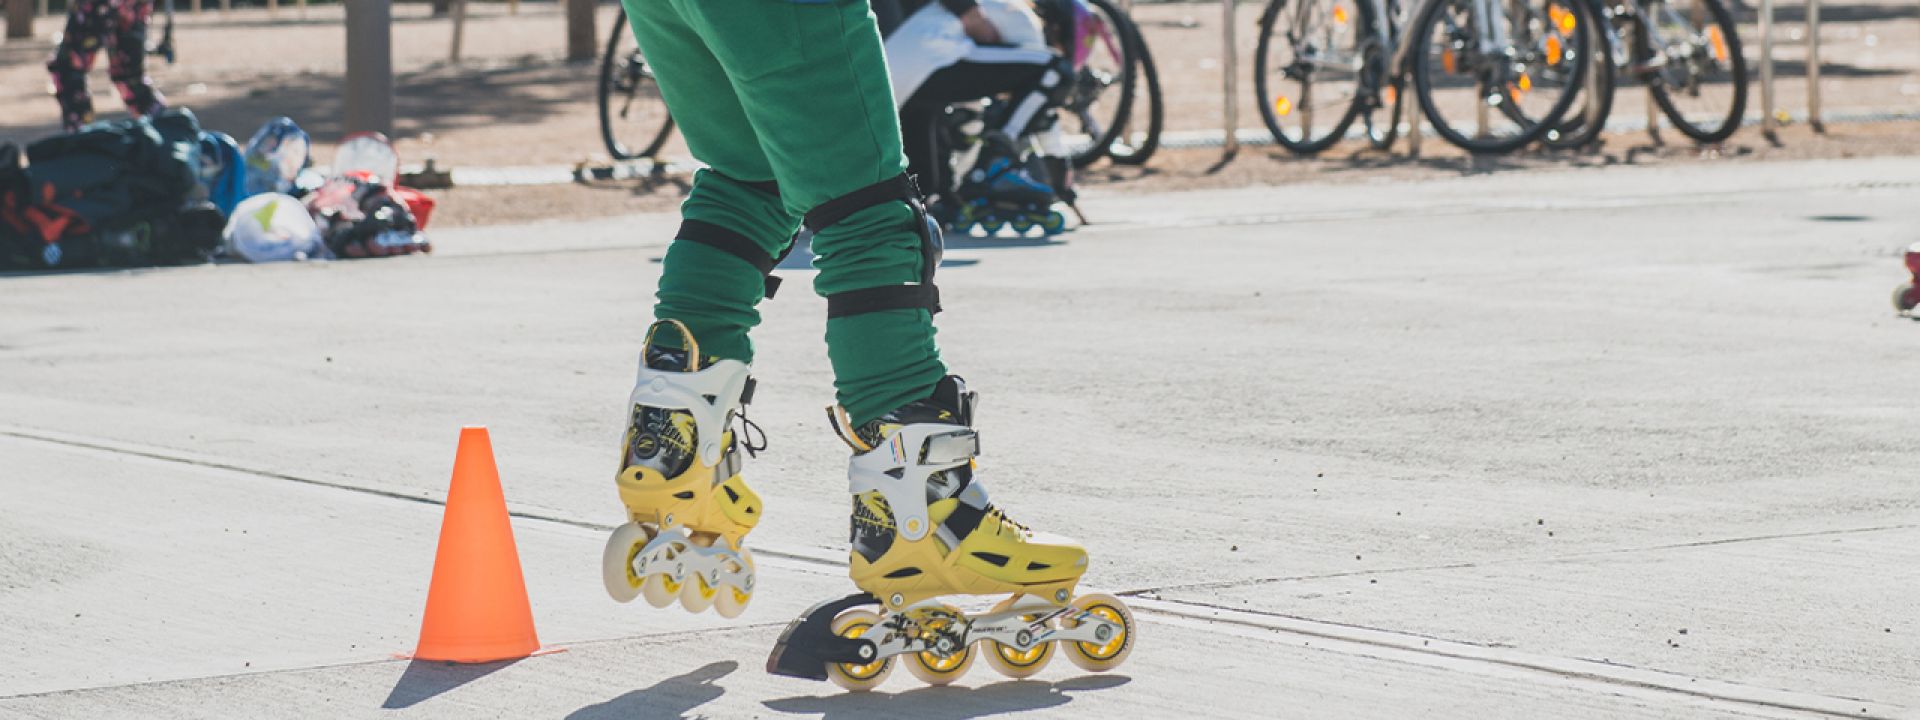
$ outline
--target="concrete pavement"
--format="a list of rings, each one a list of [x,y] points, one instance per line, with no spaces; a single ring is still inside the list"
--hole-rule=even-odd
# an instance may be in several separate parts
[[[820,300],[792,289],[763,307],[755,416],[775,443],[749,470],[770,511],[752,539],[765,580],[752,608],[738,621],[613,604],[598,587],[599,545],[620,511],[608,481],[631,364],[671,217],[446,231],[434,257],[315,265],[240,266],[0,278],[0,624],[13,662],[0,663],[0,716],[901,717],[1192,715],[1228,717],[1915,717],[1920,690],[1920,500],[1910,443],[1920,392],[1904,379],[1920,345],[1920,325],[1893,317],[1885,297],[1900,278],[1898,252],[1920,234],[1920,159],[1500,173],[1435,182],[1313,186],[1088,199],[1096,224],[1057,242],[956,239],[943,273],[942,341],[949,361],[983,391],[986,481],[1018,520],[1089,544],[1092,588],[1126,593],[1142,619],[1142,645],[1115,675],[1083,676],[1065,662],[1021,683],[977,666],[958,689],[922,689],[903,672],[870,698],[761,673],[766,647],[799,608],[844,591],[844,453],[818,419],[829,397]],[[543,638],[569,651],[498,666],[452,668],[390,659],[413,645],[458,425],[490,425]]]

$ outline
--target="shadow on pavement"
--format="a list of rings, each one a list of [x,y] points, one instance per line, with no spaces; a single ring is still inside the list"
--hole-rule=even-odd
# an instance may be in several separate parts
[[[734,672],[738,666],[738,662],[727,661],[710,664],[683,675],[667,679],[646,688],[629,692],[602,703],[584,707],[568,715],[566,720],[675,720],[685,717],[691,710],[721,697],[727,691],[713,682]]]
[[[381,707],[385,709],[402,709],[410,707],[514,664],[517,659],[492,663],[466,664],[417,660],[411,661]]]
[[[1063,706],[1073,700],[1069,693],[1109,689],[1130,683],[1132,678],[1122,675],[1102,675],[1076,678],[1059,682],[1012,680],[970,688],[948,687],[927,687],[900,693],[844,693],[822,696],[800,696],[764,701],[764,706],[778,712],[822,715],[822,720],[913,717],[917,720],[963,720],[1000,714]]]

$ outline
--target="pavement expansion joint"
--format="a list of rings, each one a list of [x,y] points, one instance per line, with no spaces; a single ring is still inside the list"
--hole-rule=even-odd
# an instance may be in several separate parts
[[[1304,645],[1328,651],[1475,674],[1578,687],[1653,700],[1682,699],[1711,706],[1737,706],[1741,711],[1775,717],[1802,717],[1808,713],[1825,716],[1893,720],[1910,717],[1908,708],[1884,703],[1789,690],[1772,689],[1609,662],[1535,654],[1513,649],[1422,636],[1403,632],[1222,607],[1196,602],[1135,598],[1128,603],[1140,615],[1167,624],[1273,641],[1276,635],[1301,639]]]
[[[1906,707],[1797,691],[1764,688],[1602,661],[1552,656],[1378,628],[1153,597],[1167,590],[1214,589],[1330,576],[1298,576],[1177,585],[1120,592],[1144,621],[1276,643],[1295,637],[1309,647],[1344,654],[1480,675],[1575,687],[1652,700],[1683,701],[1780,717],[1801,717],[1806,714],[1891,720],[1908,717]],[[68,449],[182,466],[204,472],[243,474],[254,478],[290,482],[415,503],[445,505],[443,495],[422,491],[411,492],[289,474],[191,453],[46,430],[0,425],[0,437],[59,446]],[[1775,539],[1907,529],[1920,525],[1908,524],[1708,540],[1648,547],[1594,551],[1547,558],[1521,558],[1480,563],[1463,563],[1336,574],[1332,576],[1470,568],[1485,565],[1559,561],[1585,556],[1668,550]],[[755,556],[776,560],[770,565],[801,572],[830,574],[844,570],[844,562],[816,551],[756,545]],[[564,644],[584,645],[777,627],[781,622],[570,641]],[[611,525],[545,512],[509,511],[513,517],[595,532],[611,531]],[[280,673],[393,662],[386,659],[231,675],[238,676]],[[230,676],[211,676],[126,684],[155,685]],[[83,688],[0,697],[6,699],[97,689]]]

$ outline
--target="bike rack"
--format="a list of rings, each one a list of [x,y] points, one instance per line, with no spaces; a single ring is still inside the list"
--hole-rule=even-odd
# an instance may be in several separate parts
[[[1773,55],[1774,0],[1760,0],[1758,25],[1761,38],[1760,70],[1762,115],[1761,126],[1763,135],[1771,142],[1778,143],[1777,131],[1781,123],[1774,93],[1775,78]],[[1805,30],[1807,37],[1806,79],[1808,84],[1807,116],[1810,127],[1817,133],[1825,133],[1821,107],[1820,78],[1820,18],[1821,0],[1806,0]]]

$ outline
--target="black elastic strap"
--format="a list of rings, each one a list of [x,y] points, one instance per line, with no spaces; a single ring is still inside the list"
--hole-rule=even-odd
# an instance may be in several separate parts
[[[855,213],[866,208],[894,201],[917,202],[920,196],[910,175],[903,173],[896,176],[858,189],[828,201],[806,213],[804,220],[804,226],[816,234]]]
[[[929,284],[905,284],[870,288],[841,292],[827,296],[829,319],[897,309],[925,309],[933,313],[940,312],[939,292],[936,286]]]
[[[765,278],[765,297],[773,298],[782,280],[770,274],[780,261],[792,250],[791,242],[778,258],[766,254],[759,245],[744,235],[718,225],[697,220],[685,219],[676,235],[676,239],[699,243],[721,251],[747,262],[760,272]]]

